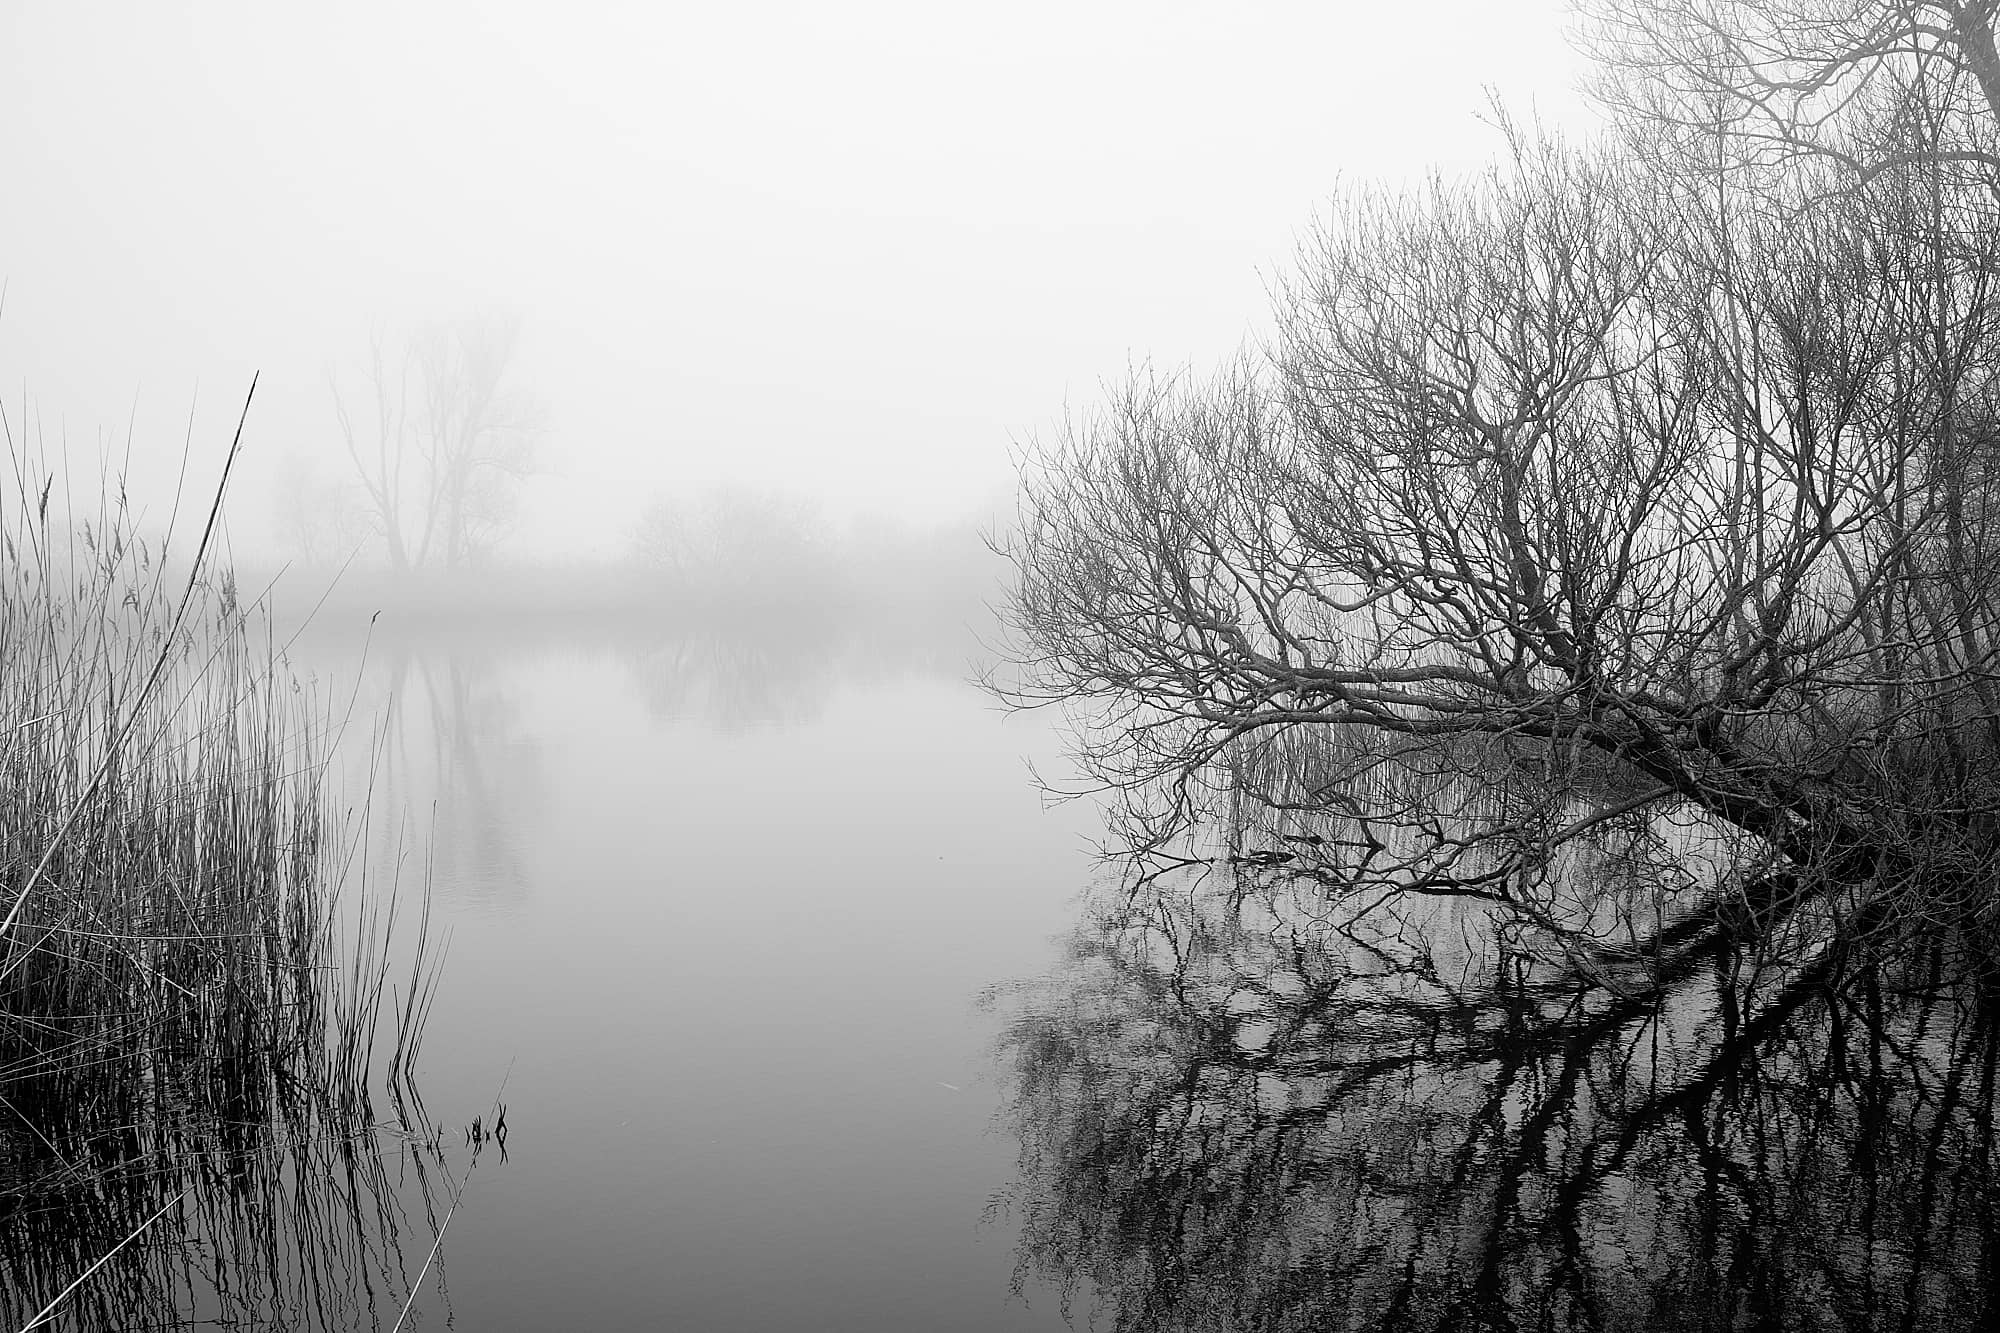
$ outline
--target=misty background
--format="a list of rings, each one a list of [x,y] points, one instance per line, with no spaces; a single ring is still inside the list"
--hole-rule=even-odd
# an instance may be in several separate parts
[[[1009,503],[1011,449],[1137,361],[1207,364],[1258,334],[1266,277],[1289,262],[1294,239],[1340,180],[1456,170],[1489,156],[1497,139],[1479,119],[1491,93],[1559,124],[1580,117],[1557,3],[1449,4],[1408,12],[1373,4],[1024,4],[996,13],[911,3],[680,5],[360,4],[315,11],[231,3],[88,6],[0,5],[0,155],[8,204],[0,213],[0,396],[16,438],[80,476],[122,471],[144,526],[161,524],[186,452],[190,488],[210,487],[253,372],[262,374],[226,521],[231,555],[253,566],[387,562],[335,410],[371,414],[371,348],[395,366],[426,339],[504,330],[503,392],[522,433],[505,496],[476,546],[483,562],[620,561],[645,547],[648,511],[701,515],[809,513],[828,541],[883,527],[972,529]]]

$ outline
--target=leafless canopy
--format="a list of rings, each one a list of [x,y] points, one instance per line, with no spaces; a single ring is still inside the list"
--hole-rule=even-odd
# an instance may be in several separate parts
[[[1740,162],[1768,165],[1809,157],[1837,167],[1832,183],[1864,187],[1885,173],[1915,166],[1946,176],[2000,187],[2000,54],[1996,54],[1993,0],[1586,0],[1585,39],[1603,70],[1597,89],[1614,106],[1637,114],[1637,123],[1728,140],[1728,153]]]
[[[366,396],[370,417],[359,419],[336,384],[334,402],[350,466],[363,491],[365,508],[380,537],[391,568],[400,571],[427,567],[460,568],[482,556],[512,516],[515,484],[528,472],[541,422],[536,408],[508,389],[519,329],[509,320],[489,319],[429,326],[392,352],[379,335],[372,343]]]
[[[1017,702],[1066,701],[1079,710],[1084,768],[1119,803],[1121,844],[1139,870],[1224,857],[1368,898],[1439,894],[1488,900],[1580,958],[1579,945],[1644,944],[1634,920],[1778,921],[1806,902],[1838,899],[1857,921],[1990,919],[2000,830],[1999,515],[1985,502],[1996,442],[1995,230],[1984,190],[1946,189],[1916,168],[1879,174],[1866,189],[1827,189],[1833,167],[1808,161],[1750,191],[1664,163],[1517,137],[1510,157],[1481,179],[1350,198],[1310,242],[1280,295],[1278,345],[1208,381],[1149,374],[1039,450],[1025,469],[1012,610],[1022,645]]]

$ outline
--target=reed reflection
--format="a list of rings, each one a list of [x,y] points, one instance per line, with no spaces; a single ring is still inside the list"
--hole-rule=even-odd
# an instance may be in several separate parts
[[[248,1329],[372,1330],[392,1327],[422,1279],[422,1263],[469,1168],[456,1143],[430,1124],[373,1123],[352,1109],[323,1103],[317,1089],[293,1088],[261,1102],[240,1102],[234,1119],[209,1106],[147,1115],[118,1135],[50,1142],[41,1174],[9,1182],[0,1229],[0,1319],[10,1328],[30,1327],[33,1316],[60,1296],[59,1327],[88,1331],[203,1325]]]
[[[1467,900],[1338,909],[1282,868],[1239,861],[1229,876],[1156,881],[1080,931],[1066,967],[1040,991],[1021,991],[1001,1045],[1012,1070],[1009,1116],[1021,1139],[1020,1175],[1003,1202],[1022,1224],[1016,1282],[1047,1281],[1118,1329],[1285,1329],[1982,1327],[1996,1267],[1994,993],[1974,946],[1942,935],[1888,934],[1861,921],[1825,919],[1813,938],[1662,928],[1644,981],[1618,978],[1619,956],[1567,957],[1536,946],[1498,906]]]

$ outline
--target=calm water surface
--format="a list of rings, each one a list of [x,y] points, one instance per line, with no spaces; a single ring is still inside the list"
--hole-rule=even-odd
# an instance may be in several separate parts
[[[992,983],[1046,970],[1088,866],[1088,809],[1044,809],[1025,763],[1055,759],[1053,736],[1039,718],[1006,718],[954,672],[884,659],[811,665],[742,637],[607,644],[475,634],[399,638],[379,632],[370,646],[343,759],[350,793],[372,784],[371,874],[401,859],[406,894],[430,858],[436,928],[450,932],[448,959],[419,1066],[427,1108],[442,1124],[462,1125],[504,1099],[510,1132],[506,1161],[487,1153],[469,1180],[420,1310],[468,1328],[649,1327],[705,1329],[1062,1328],[1051,1295],[1009,1296],[1015,1234],[1005,1219],[983,1220],[1013,1170],[1017,1145],[996,1127],[995,1020],[977,1001]],[[306,648],[329,681],[356,671],[358,644]]]
[[[418,1064],[421,1108],[383,1096],[369,1125],[261,1078],[238,1111],[190,1119],[163,1081],[150,1099],[160,1143],[114,1126],[88,1139],[100,1175],[44,1170],[0,1233],[33,1272],[0,1272],[0,1305],[28,1312],[157,1208],[159,1216],[64,1312],[73,1327],[391,1328],[414,1285],[409,1328],[1058,1329],[1065,1316],[1113,1330],[1984,1328],[2000,1263],[2000,1007],[1994,927],[1973,914],[1947,928],[1779,890],[1674,916],[1647,875],[1626,886],[1660,916],[1646,956],[1611,950],[1589,965],[1543,947],[1498,903],[1332,893],[1271,848],[1157,879],[1144,892],[1091,894],[1093,809],[1043,806],[1027,764],[1063,771],[1049,718],[1003,715],[963,680],[965,651],[918,636],[880,642],[772,616],[709,629],[401,630],[386,616],[371,637],[316,632],[293,656],[321,697],[354,698],[334,768],[356,817],[356,877],[413,910],[429,881],[433,940],[449,947]],[[506,1148],[465,1135],[505,1102]]]

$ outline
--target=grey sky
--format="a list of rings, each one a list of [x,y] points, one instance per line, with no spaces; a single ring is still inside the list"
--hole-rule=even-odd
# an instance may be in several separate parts
[[[338,451],[326,376],[354,374],[371,328],[502,311],[523,321],[518,383],[544,403],[550,426],[519,539],[522,551],[610,550],[649,494],[723,479],[782,485],[844,510],[931,512],[969,504],[1005,485],[1009,447],[1136,359],[1208,361],[1231,350],[1263,314],[1265,280],[1339,181],[1476,162],[1495,142],[1477,118],[1491,84],[1516,106],[1571,119],[1579,61],[1563,46],[1559,3],[1041,3],[649,4],[39,4],[0,0],[0,271],[9,286],[0,328],[0,388],[17,431],[26,414],[84,458],[135,420],[133,473],[148,494],[171,470],[198,385],[197,462],[215,457],[253,369],[264,372],[234,530],[240,547],[272,543],[269,502],[306,456],[327,480]]]

